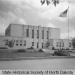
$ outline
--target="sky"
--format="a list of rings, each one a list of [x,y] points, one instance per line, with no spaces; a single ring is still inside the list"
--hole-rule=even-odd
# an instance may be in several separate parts
[[[63,38],[67,38],[68,36],[68,25],[69,27],[69,37],[75,37],[75,13],[74,15],[75,11],[75,0],[61,0],[59,4],[55,7],[51,2],[51,4],[47,6],[46,4],[42,5],[41,6],[40,0],[0,0],[0,34],[4,35],[5,31],[5,30],[8,26],[10,23],[20,24],[31,25],[37,25],[51,27],[56,28],[60,28],[61,33],[60,37]],[[68,11],[69,15],[67,17],[63,18],[59,16],[60,14],[68,8],[69,5],[69,9]]]

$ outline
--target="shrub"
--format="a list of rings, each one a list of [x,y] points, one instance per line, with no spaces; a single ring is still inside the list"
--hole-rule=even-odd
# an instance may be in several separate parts
[[[25,49],[18,49],[18,52],[25,52]]]
[[[43,50],[41,49],[39,49],[39,52],[43,52]]]

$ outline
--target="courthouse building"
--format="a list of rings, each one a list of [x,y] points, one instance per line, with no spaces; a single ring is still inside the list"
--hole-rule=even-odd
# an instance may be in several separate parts
[[[49,41],[50,41],[50,46],[52,49],[53,45],[53,40],[56,39],[60,39],[60,29],[58,28],[45,27],[37,26],[28,25],[14,24],[10,24],[7,28],[5,32],[5,34],[6,40],[4,41],[12,41],[13,42],[13,46],[11,46],[11,48],[16,49],[24,49],[33,47],[37,49],[45,48],[46,43]]]

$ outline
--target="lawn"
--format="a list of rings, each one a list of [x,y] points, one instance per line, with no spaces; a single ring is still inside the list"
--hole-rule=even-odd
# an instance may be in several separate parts
[[[23,51],[25,52],[20,52],[13,50],[15,51],[11,50],[3,49],[5,50],[0,50],[0,61],[3,60],[22,60],[23,58],[23,60],[27,59],[31,60],[29,59],[43,59],[41,58],[46,59],[46,58],[49,59],[53,58],[51,59],[56,58],[64,58],[66,57],[71,58],[69,57],[75,58],[75,55],[74,57],[70,56],[71,57],[67,56],[52,56],[52,54],[48,53],[35,51],[33,52],[29,52]]]
[[[0,58],[13,58],[26,57],[47,57],[52,55],[49,53],[40,52],[36,51],[32,52],[22,52],[14,51],[10,50],[12,51],[8,50],[0,50]]]

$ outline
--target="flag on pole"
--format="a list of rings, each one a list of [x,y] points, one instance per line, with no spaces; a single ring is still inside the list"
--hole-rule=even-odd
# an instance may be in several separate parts
[[[58,16],[60,17],[67,17],[68,12],[69,8],[69,7]]]

